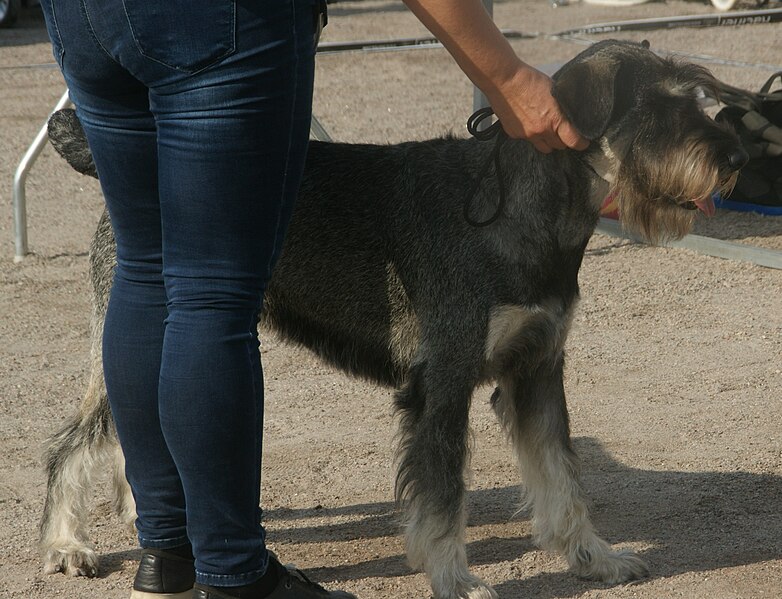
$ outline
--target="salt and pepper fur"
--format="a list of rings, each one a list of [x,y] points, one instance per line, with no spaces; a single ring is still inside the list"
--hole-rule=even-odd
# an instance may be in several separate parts
[[[603,199],[611,190],[618,195],[622,223],[652,240],[683,236],[692,224],[693,213],[679,206],[736,180],[727,157],[740,143],[734,134],[711,121],[699,108],[695,91],[714,81],[704,68],[660,58],[639,43],[604,41],[582,52],[555,75],[553,92],[569,120],[593,142],[587,152],[564,151],[543,155],[524,141],[506,141],[500,159],[508,198],[500,218],[489,227],[472,227],[462,218],[464,195],[492,150],[490,143],[452,138],[385,146],[312,143],[302,188],[285,246],[267,293],[261,323],[291,342],[303,345],[346,373],[396,388],[395,404],[399,422],[396,494],[403,516],[410,564],[427,572],[436,599],[493,599],[496,591],[469,572],[465,548],[465,471],[468,465],[468,414],[473,392],[480,383],[497,382],[491,403],[515,450],[538,543],[563,554],[577,575],[614,583],[645,576],[648,568],[636,553],[612,550],[592,527],[571,441],[563,380],[564,347],[579,293],[577,275]],[[41,529],[46,570],[94,576],[98,565],[86,533],[87,503],[93,471],[121,461],[102,380],[100,340],[116,251],[107,216],[100,221],[91,250],[94,313],[91,381],[79,413],[51,440],[47,453],[48,491]],[[56,148],[79,172],[96,175],[81,127],[72,111],[53,115],[49,134]],[[475,220],[484,221],[497,208],[498,182],[492,176],[482,181],[473,205]],[[120,513],[132,520],[132,500],[122,475],[114,477]]]

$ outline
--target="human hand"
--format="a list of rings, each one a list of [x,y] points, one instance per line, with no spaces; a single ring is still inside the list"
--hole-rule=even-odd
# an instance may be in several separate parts
[[[494,111],[509,137],[528,140],[538,150],[544,153],[569,148],[583,151],[589,144],[588,140],[582,137],[571,123],[565,117],[556,101],[551,94],[552,81],[547,75],[522,62],[511,77],[485,92]]]

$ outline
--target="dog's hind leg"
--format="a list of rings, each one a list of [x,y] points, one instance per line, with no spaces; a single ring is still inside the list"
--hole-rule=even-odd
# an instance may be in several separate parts
[[[413,367],[407,384],[397,393],[396,402],[400,418],[400,450],[396,492],[404,511],[408,560],[412,567],[422,569],[429,575],[435,599],[496,599],[497,595],[491,588],[469,572],[464,542],[465,517],[463,476],[467,458],[468,413],[473,386],[469,381],[462,380],[453,368],[446,368],[428,361]]]
[[[568,416],[563,383],[563,356],[559,355],[549,362],[541,364],[531,371],[518,371],[502,377],[492,400],[494,409],[512,441],[518,457],[527,494],[527,506],[531,509],[533,529],[540,546],[562,553],[578,576],[614,583],[642,577],[648,573],[646,565],[638,555],[630,551],[614,552],[606,541],[597,535],[590,520],[585,497],[579,481],[579,467],[577,457],[571,447]]]
[[[127,484],[118,471],[117,461],[122,461],[106,396],[100,367],[93,361],[93,369],[87,393],[78,413],[56,434],[49,439],[45,452],[45,465],[48,473],[47,494],[40,529],[40,547],[43,553],[44,569],[46,573],[60,572],[76,576],[96,576],[98,567],[98,559],[93,549],[86,531],[88,508],[94,475],[107,469],[114,469],[115,491],[121,494],[115,500],[115,506],[126,520],[133,518],[134,506],[132,499],[128,500]]]

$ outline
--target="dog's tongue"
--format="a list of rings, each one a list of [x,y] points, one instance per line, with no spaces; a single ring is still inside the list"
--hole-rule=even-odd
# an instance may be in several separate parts
[[[694,200],[693,201],[695,204],[705,215],[709,217],[713,216],[716,212],[716,207],[712,195],[708,195],[700,199]]]

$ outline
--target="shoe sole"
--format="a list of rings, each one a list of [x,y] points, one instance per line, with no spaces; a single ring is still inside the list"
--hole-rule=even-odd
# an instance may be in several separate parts
[[[175,593],[154,593],[138,591],[134,589],[130,595],[130,599],[192,599],[192,589],[183,592]]]

